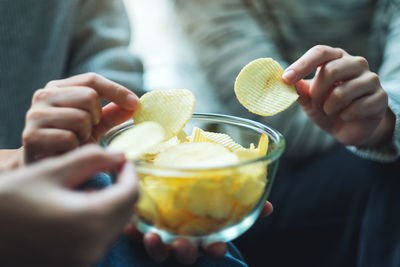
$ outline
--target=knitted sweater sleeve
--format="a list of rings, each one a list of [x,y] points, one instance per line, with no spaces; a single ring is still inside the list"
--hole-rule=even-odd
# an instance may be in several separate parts
[[[68,64],[68,76],[86,72],[95,72],[124,85],[139,95],[142,93],[142,77],[143,67],[140,60],[130,52],[128,47],[130,40],[130,30],[129,21],[122,0],[86,0],[80,2],[79,11],[74,23],[75,30],[72,43],[70,50],[70,60]]]
[[[394,1],[381,1],[386,4],[382,9],[384,11],[376,17],[376,28],[384,34],[381,34],[384,45],[382,47],[383,52],[380,67],[378,71],[382,87],[388,94],[389,98],[389,107],[395,115],[396,119],[392,142],[390,146],[382,148],[365,149],[354,147],[349,147],[350,150],[360,156],[371,160],[383,162],[389,162],[394,161],[400,157],[400,58],[399,54],[400,48],[400,0],[396,0]]]

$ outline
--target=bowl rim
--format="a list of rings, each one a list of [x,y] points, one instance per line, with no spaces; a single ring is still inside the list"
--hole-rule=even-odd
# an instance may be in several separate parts
[[[220,170],[236,168],[260,162],[273,162],[279,159],[279,158],[283,153],[286,145],[283,135],[278,131],[259,122],[248,119],[230,115],[213,113],[194,113],[189,121],[192,119],[196,119],[206,121],[221,122],[227,124],[245,127],[261,134],[263,133],[267,133],[269,138],[272,138],[275,144],[272,150],[266,155],[250,160],[228,165],[197,168],[172,167],[162,166],[155,166],[151,163],[141,160],[135,161],[136,168],[163,171],[186,172],[194,172],[198,171],[200,172],[216,170]],[[114,127],[101,137],[99,142],[101,146],[107,148],[109,141],[108,139],[120,131],[133,126],[135,122],[131,119]]]

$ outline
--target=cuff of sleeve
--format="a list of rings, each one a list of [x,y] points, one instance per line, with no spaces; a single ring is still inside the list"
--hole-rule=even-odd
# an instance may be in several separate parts
[[[398,150],[392,147],[384,150],[370,149],[359,148],[355,146],[346,146],[347,149],[356,155],[362,158],[373,161],[384,163],[388,163],[396,161],[398,157]]]

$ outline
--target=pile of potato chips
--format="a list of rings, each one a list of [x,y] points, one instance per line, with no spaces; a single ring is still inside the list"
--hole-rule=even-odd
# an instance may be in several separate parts
[[[252,143],[248,149],[235,142],[228,134],[211,132],[194,127],[189,135],[182,130],[192,116],[195,104],[195,97],[190,91],[182,89],[174,90],[156,90],[143,95],[140,100],[140,106],[133,116],[135,126],[125,131],[111,142],[110,148],[124,151],[128,160],[141,160],[147,162],[155,167],[139,170],[139,183],[141,196],[135,212],[147,223],[177,235],[195,236],[213,233],[242,220],[255,206],[260,200],[265,190],[267,182],[267,161],[251,161],[267,155],[269,139],[267,134],[261,134],[257,147]],[[280,98],[275,106],[265,109],[271,99],[281,95],[279,89],[269,89],[270,86],[283,86],[285,92],[290,90],[289,86],[276,82],[278,76],[267,77],[266,72],[276,72],[275,67],[270,68],[258,75],[251,88],[246,86],[252,83],[249,74],[257,70],[263,62],[257,61],[245,67],[239,75],[235,84],[235,91],[240,102],[253,112],[260,114],[274,114],[284,109],[295,97],[288,98],[289,93]],[[260,92],[263,82],[267,89],[267,93]]]

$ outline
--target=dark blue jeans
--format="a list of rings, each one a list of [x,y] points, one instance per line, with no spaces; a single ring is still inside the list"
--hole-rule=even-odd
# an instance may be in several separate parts
[[[274,213],[269,217],[258,221],[256,225],[235,242],[249,266],[260,266],[333,267],[355,266],[360,267],[389,267],[400,266],[400,162],[389,164],[380,164],[361,159],[344,148],[340,148],[327,155],[303,162],[298,162],[290,167],[280,166],[271,194],[270,199],[275,208]]]

